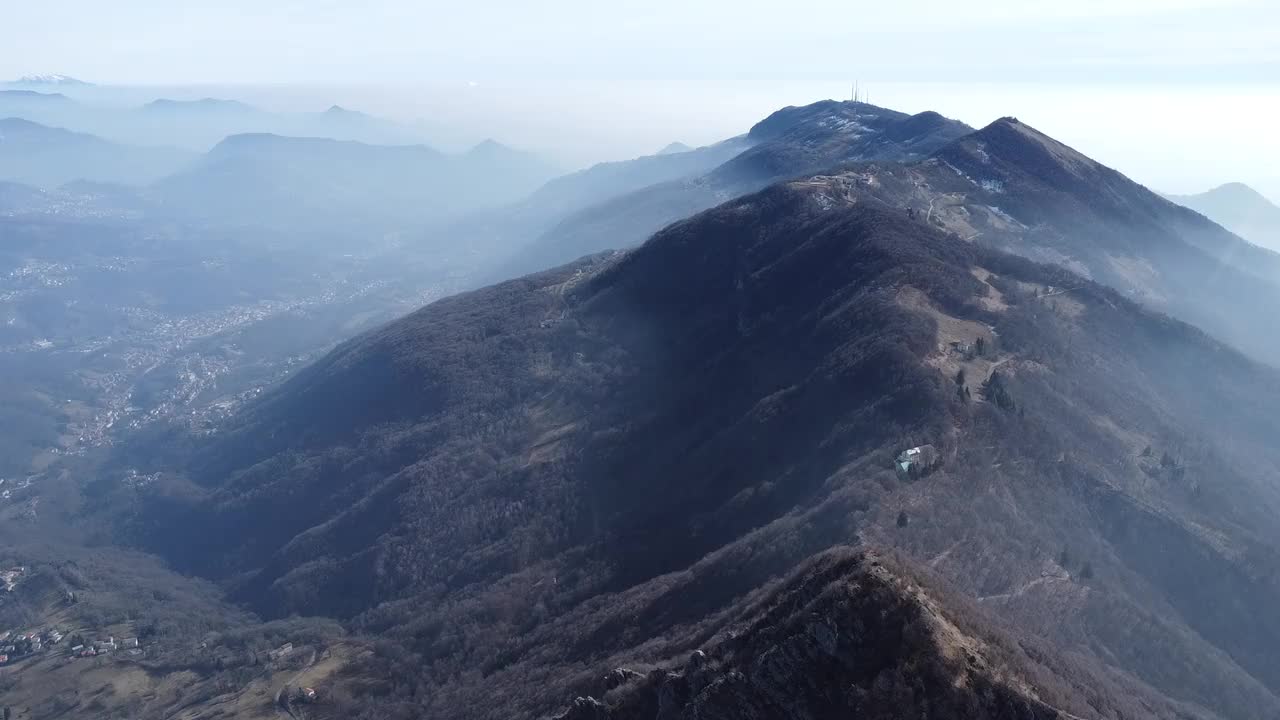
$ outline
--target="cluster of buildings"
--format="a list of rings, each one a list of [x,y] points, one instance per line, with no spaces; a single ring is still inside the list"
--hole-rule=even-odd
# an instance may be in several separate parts
[[[4,665],[27,656],[43,652],[62,641],[67,635],[56,629],[14,635],[11,631],[0,633],[0,665]],[[107,655],[120,650],[135,656],[141,654],[140,643],[137,637],[118,639],[111,637],[89,643],[80,642],[78,637],[72,638],[78,642],[68,650],[69,658],[83,658]]]
[[[79,644],[70,648],[71,658],[86,658],[107,655],[119,651],[124,651],[134,655],[141,654],[139,639],[135,637],[122,639],[117,642],[115,636],[110,636],[103,640],[94,641],[90,644]]]
[[[10,631],[0,632],[0,666],[26,656],[44,651],[47,645],[53,645],[63,640],[64,634],[57,630],[51,629],[43,632],[22,633],[15,635]]]

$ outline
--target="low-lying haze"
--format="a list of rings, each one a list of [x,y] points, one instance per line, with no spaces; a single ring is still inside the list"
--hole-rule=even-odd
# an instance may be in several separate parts
[[[894,4],[807,2],[784,14],[761,2],[611,2],[606,9],[581,0],[531,4],[491,1],[459,5],[383,0],[362,4],[232,1],[204,7],[136,0],[105,5],[81,0],[62,0],[10,9],[1,37],[0,77],[61,72],[104,85],[136,87],[138,97],[226,95],[271,107],[322,109],[335,102],[419,124],[429,142],[456,148],[490,136],[546,154],[569,167],[652,152],[675,140],[697,145],[735,135],[778,106],[848,95],[850,82],[858,78],[877,104],[909,111],[934,109],[977,126],[1012,113],[1164,192],[1191,192],[1226,181],[1244,181],[1277,198],[1280,181],[1269,125],[1280,109],[1280,9],[1264,0],[1090,1],[1069,4],[984,3],[982,14],[963,4],[922,0]]]

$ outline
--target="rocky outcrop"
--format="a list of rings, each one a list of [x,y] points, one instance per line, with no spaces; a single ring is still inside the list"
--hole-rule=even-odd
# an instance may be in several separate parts
[[[599,701],[591,697],[578,697],[569,708],[554,717],[553,720],[606,720],[611,717],[608,707]]]
[[[744,718],[932,718],[987,718],[1037,720],[1069,716],[1041,701],[1016,668],[989,657],[988,646],[949,621],[937,603],[918,586],[875,557],[839,549],[819,556],[772,596],[749,609],[741,624],[705,651],[695,651],[680,669],[660,669],[612,696],[608,705],[592,698],[580,698],[558,719],[663,720],[740,720]]]

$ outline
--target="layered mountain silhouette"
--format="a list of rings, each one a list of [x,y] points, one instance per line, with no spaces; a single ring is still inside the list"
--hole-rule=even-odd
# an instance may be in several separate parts
[[[1199,194],[1191,195],[1169,195],[1169,199],[1196,211],[1253,243],[1275,250],[1280,250],[1280,207],[1247,185],[1240,183],[1229,183]]]
[[[163,179],[152,188],[166,208],[185,217],[204,217],[213,222],[270,226],[290,229],[352,227],[374,230],[401,223],[424,222],[489,206],[498,206],[529,193],[555,171],[538,157],[512,150],[491,142],[462,155],[449,155],[422,145],[384,146],[317,138],[289,137],[267,134],[246,134],[227,138],[187,170]]]
[[[694,150],[695,148],[684,143],[677,141],[665,146],[656,153],[658,155],[665,155],[682,153]]]
[[[75,180],[83,180],[140,185],[148,183],[178,170],[193,159],[193,154],[174,148],[122,145],[91,135],[43,125],[18,118],[0,119],[0,179],[42,187],[54,187]]]
[[[74,102],[64,94],[60,93],[41,92],[32,90],[0,90],[0,111],[7,115],[21,114],[13,111],[17,109],[38,109],[53,106],[62,106]]]
[[[784,108],[756,124],[745,136],[694,152],[654,156],[648,163],[681,171],[675,175],[650,178],[644,187],[596,187],[608,191],[578,209],[560,214],[557,223],[522,249],[509,268],[527,271],[565,262],[593,252],[636,245],[664,225],[779,180],[853,160],[907,161],[920,158],[968,132],[972,128],[932,112],[912,116],[863,103],[826,101],[806,106]],[[637,160],[624,166],[633,175]],[[545,198],[535,196],[534,201],[545,207]],[[714,167],[702,161],[716,160]]]
[[[736,156],[752,144],[748,137],[735,137],[711,145],[679,152],[664,152],[631,160],[601,163],[552,181],[532,195],[524,204],[556,216],[563,216],[608,200],[648,187],[703,174]]]
[[[295,137],[320,137],[377,144],[409,145],[422,143],[424,138],[420,129],[388,119],[335,105],[322,112],[276,112],[231,99],[213,97],[195,98],[160,98],[132,106],[133,96],[121,96],[109,104],[93,101],[112,97],[112,90],[105,89],[88,96],[75,93],[79,86],[13,85],[8,89],[0,89],[0,117],[18,117],[42,124],[88,133],[123,144],[176,146],[190,151],[205,152],[228,136],[251,133],[267,133]]]
[[[895,701],[1000,717],[1271,717],[1280,709],[1278,552],[1280,374],[1197,330],[1068,268],[1034,263],[1000,248],[1059,262],[1116,284],[1148,266],[1143,302],[1186,311],[1176,294],[1192,292],[1189,258],[1248,289],[1271,256],[1017,122],[1005,119],[910,162],[865,162],[791,180],[671,225],[641,246],[446,299],[347,343],[265,396],[209,439],[163,443],[165,481],[148,488],[129,533],[185,570],[221,580],[263,614],[333,614],[400,644],[352,669],[376,677],[417,677],[411,695],[374,682],[353,703],[439,717],[502,717],[553,712],[581,694],[576,717],[630,717],[664,707],[717,716],[780,712],[784,685],[801,718],[845,710],[884,715]],[[1012,676],[993,671],[989,654],[945,651],[972,644],[933,620],[913,630],[904,656],[886,654],[897,618],[878,636],[843,613],[917,614],[928,605],[862,565],[815,559],[821,582],[786,585],[772,611],[762,588],[816,554],[850,543],[891,549],[999,617],[1019,646]],[[760,143],[732,163],[750,178],[811,162],[808,153],[766,146],[779,134],[800,133],[817,147],[869,141],[907,160],[925,154],[912,131],[863,140],[767,124]],[[621,674],[636,690],[600,698],[599,678],[613,667],[661,667],[707,646],[707,684]],[[850,694],[836,698],[805,677],[826,672]],[[925,446],[929,463],[902,464],[903,450]],[[890,128],[938,120],[894,117]]]

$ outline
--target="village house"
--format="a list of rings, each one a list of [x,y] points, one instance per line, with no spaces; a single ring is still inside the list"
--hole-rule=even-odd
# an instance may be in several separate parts
[[[129,648],[135,648],[139,647],[139,642],[138,638],[135,637],[131,638],[126,638],[121,641],[121,647],[128,649]]]
[[[903,475],[909,475],[913,467],[918,472],[927,470],[938,462],[938,453],[932,445],[924,445],[905,450],[897,456],[896,463],[897,472]]]

